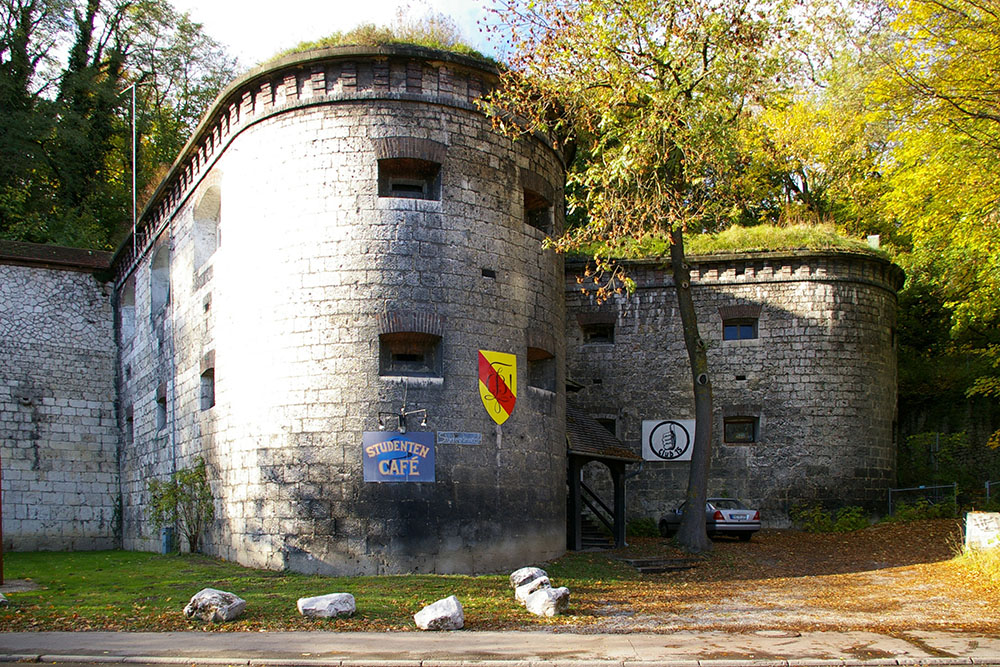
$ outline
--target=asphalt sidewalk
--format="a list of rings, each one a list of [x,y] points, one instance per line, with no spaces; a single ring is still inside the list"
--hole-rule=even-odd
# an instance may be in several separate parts
[[[681,632],[670,634],[578,634],[543,632],[454,632],[345,633],[327,632],[191,632],[145,633],[85,632],[0,633],[0,662],[172,664],[332,667],[473,667],[529,667],[536,665],[575,667],[643,666],[712,667],[812,667],[858,665],[1000,665],[1000,635],[939,632],[909,632],[892,635],[867,632]]]

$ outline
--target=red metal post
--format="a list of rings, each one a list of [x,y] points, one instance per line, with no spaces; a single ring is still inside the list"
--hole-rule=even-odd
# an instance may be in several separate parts
[[[3,562],[3,544],[2,521],[2,460],[0,460],[0,586],[4,585]]]

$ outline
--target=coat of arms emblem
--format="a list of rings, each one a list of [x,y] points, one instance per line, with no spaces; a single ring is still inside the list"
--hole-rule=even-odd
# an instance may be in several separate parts
[[[478,368],[479,388],[482,401],[491,418],[498,424],[504,423],[513,411],[516,400],[517,389],[516,355],[507,353],[483,350],[479,350],[478,359]]]

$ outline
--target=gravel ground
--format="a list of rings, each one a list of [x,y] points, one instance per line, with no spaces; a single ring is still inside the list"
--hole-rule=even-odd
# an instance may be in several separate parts
[[[957,521],[937,520],[902,524],[884,524],[847,534],[811,534],[794,531],[761,531],[749,544],[720,539],[714,543],[714,554],[697,568],[681,573],[644,575],[623,595],[584,601],[579,619],[587,622],[572,628],[578,632],[673,632],[685,630],[767,631],[866,630],[891,633],[925,630],[952,630],[1000,632],[1000,607],[997,595],[952,560],[961,541],[961,526]],[[677,555],[664,540],[638,540],[628,551],[632,555]]]

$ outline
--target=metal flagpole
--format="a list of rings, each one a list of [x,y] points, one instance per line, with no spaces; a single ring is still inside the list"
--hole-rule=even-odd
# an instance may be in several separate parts
[[[134,82],[130,87],[132,91],[131,100],[131,129],[132,133],[131,142],[131,158],[132,214],[132,232],[133,256],[135,256],[136,250],[136,218],[137,214],[136,207],[136,115],[136,85]]]
[[[135,255],[137,246],[136,237],[137,210],[136,179],[136,157],[137,153],[136,146],[136,85],[134,82],[119,95],[123,95],[131,89],[131,171],[132,217],[132,234],[133,256]]]

